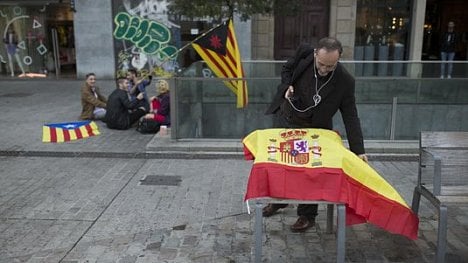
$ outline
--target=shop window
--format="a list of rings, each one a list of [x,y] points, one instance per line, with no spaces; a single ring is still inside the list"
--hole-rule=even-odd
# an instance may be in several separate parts
[[[354,55],[354,60],[379,61],[399,61],[407,59],[409,37],[411,1],[407,0],[389,0],[385,1],[379,0],[357,0],[356,37]],[[401,63],[363,63],[356,66],[356,76],[399,76],[403,74],[405,65]]]
[[[74,67],[75,61],[73,31],[73,18],[69,6],[64,4],[36,5],[33,1],[29,1],[23,5],[16,4],[4,5],[0,1],[0,27],[3,45],[0,45],[0,76],[23,77],[45,77],[49,73],[55,71],[55,62],[53,54],[53,46],[51,36],[51,29],[56,28],[58,32],[58,45],[61,63],[62,66],[70,65],[70,67]],[[74,74],[74,68],[70,69]]]

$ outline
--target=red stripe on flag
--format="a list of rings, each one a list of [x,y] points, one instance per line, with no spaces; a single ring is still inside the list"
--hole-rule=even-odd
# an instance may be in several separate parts
[[[374,190],[363,185],[346,174],[339,168],[313,168],[293,167],[285,165],[270,163],[256,163],[252,168],[249,178],[245,196],[245,200],[261,197],[267,197],[306,200],[321,200],[344,203],[347,205],[347,225],[362,221],[359,219],[364,219],[392,233],[403,235],[413,240],[417,238],[419,220],[417,216],[410,208],[403,205],[380,194]]]
[[[228,49],[227,50],[227,55],[234,65],[238,66],[237,63],[236,59],[233,56],[233,52],[237,52],[237,47],[235,42],[233,38],[231,28],[229,28],[228,33],[228,42],[231,43],[232,49],[232,51]],[[239,75],[238,77],[240,77]]]
[[[63,131],[64,138],[64,142],[69,141],[70,141],[70,134],[68,129],[62,129]]]
[[[85,127],[89,135],[90,136],[95,135],[93,132],[93,130],[90,124],[86,124],[88,125],[85,125]]]
[[[56,128],[53,127],[49,127],[50,131],[50,138],[51,136],[50,141],[53,142],[57,142],[57,137]]]
[[[202,49],[204,52],[209,58],[222,72],[224,77],[229,77],[236,76],[235,71],[227,62],[224,56],[219,56],[218,54],[215,58],[213,55],[210,51],[203,48]],[[219,62],[220,59],[228,69],[231,74],[232,75],[228,75],[228,71],[227,73]]]
[[[77,139],[82,139],[83,137],[82,133],[81,132],[80,128],[76,128],[75,131]]]
[[[199,48],[209,57],[210,61],[206,61],[213,63],[216,68],[222,73],[223,77],[228,78],[229,78],[229,76],[222,66],[220,65],[219,61],[215,58],[213,56],[210,51],[201,47]],[[233,69],[227,64],[225,63],[230,72],[235,76],[234,72],[233,74]],[[234,81],[227,81],[229,82],[235,87],[237,87]],[[226,62],[225,59],[221,56],[217,56],[217,57],[222,59],[225,62]],[[212,66],[214,65],[209,65]]]

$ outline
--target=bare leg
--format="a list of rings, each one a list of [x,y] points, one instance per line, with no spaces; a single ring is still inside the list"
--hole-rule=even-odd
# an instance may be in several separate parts
[[[9,67],[10,67],[11,76],[14,77],[14,70],[13,65],[12,58],[10,54],[8,54]]]
[[[25,72],[21,62],[21,60],[18,53],[15,53],[15,57],[18,64],[22,72],[22,74],[25,74]]]

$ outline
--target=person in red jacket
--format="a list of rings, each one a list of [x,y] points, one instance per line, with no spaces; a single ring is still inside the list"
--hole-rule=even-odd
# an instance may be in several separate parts
[[[156,85],[156,88],[158,95],[150,98],[150,113],[148,113],[143,117],[146,119],[151,119],[159,123],[159,125],[163,125],[170,126],[170,98],[169,85],[166,80],[159,80]]]

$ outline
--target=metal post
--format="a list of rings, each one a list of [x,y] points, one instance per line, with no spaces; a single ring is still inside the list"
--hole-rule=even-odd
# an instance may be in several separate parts
[[[60,62],[60,58],[59,47],[57,30],[54,27],[51,31],[52,41],[53,48],[54,62],[56,78],[57,76],[58,78],[61,72],[60,66],[61,68]]]
[[[171,86],[170,97],[170,105],[174,105],[171,108],[170,112],[171,124],[171,135],[170,133],[171,140],[176,140],[180,137],[178,137],[179,131],[179,121],[180,119],[178,115],[179,115],[179,106],[181,106],[176,103],[181,101],[177,98],[178,96],[178,79],[176,78],[172,78],[173,81]]]
[[[436,261],[437,263],[441,263],[445,262],[446,245],[447,227],[447,207],[443,205],[442,204],[439,208],[439,212],[438,233],[437,242]]]
[[[395,138],[395,131],[396,121],[397,103],[397,97],[393,97],[392,108],[391,119],[390,136],[390,140],[394,140]]]
[[[327,204],[327,219],[326,232],[327,234],[331,234],[333,231],[333,223],[334,209],[334,205],[332,204]]]

